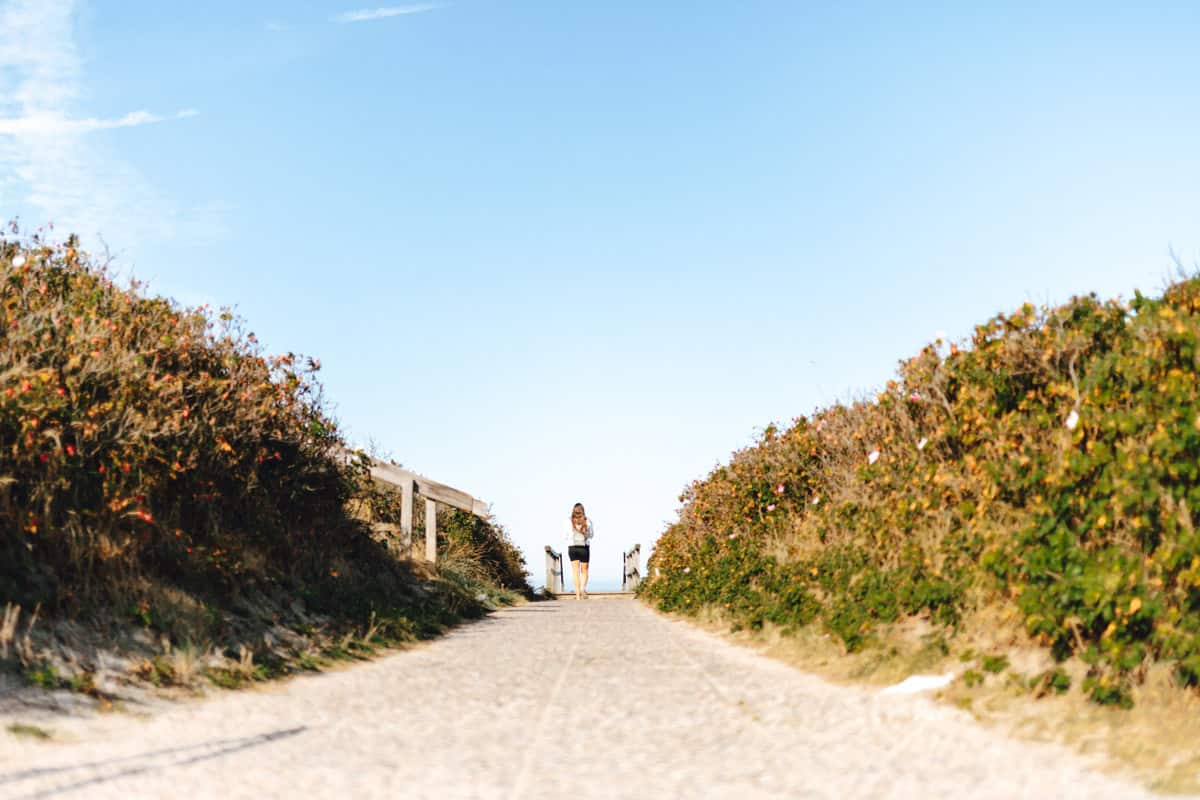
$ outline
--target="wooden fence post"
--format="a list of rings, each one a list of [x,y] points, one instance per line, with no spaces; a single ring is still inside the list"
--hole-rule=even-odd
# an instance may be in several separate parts
[[[425,509],[425,556],[427,561],[435,564],[437,556],[437,501],[427,498]]]
[[[553,550],[548,544],[545,548],[546,558],[546,576],[545,591],[550,594],[558,594],[563,592],[563,580],[564,582],[562,559],[561,554]]]
[[[412,558],[414,505],[414,483],[410,478],[402,481],[400,485],[401,495],[401,516],[400,531],[401,545],[406,558]]]
[[[640,544],[635,544],[633,548],[624,554],[622,591],[636,591],[640,583]]]

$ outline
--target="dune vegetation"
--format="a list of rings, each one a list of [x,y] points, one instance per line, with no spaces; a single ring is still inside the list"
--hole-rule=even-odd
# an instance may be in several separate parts
[[[7,611],[0,629],[0,655],[42,684],[87,683],[95,653],[108,646],[142,651],[141,670],[160,680],[177,671],[155,658],[184,649],[221,683],[237,668],[249,675],[282,672],[330,653],[365,652],[374,646],[435,632],[446,625],[527,592],[521,555],[499,525],[451,511],[440,522],[443,565],[435,570],[397,554],[394,543],[377,540],[359,510],[367,500],[382,521],[398,501],[370,479],[363,459],[345,459],[344,441],[323,400],[316,360],[289,353],[268,356],[243,321],[226,311],[186,308],[137,284],[125,286],[79,251],[75,241],[54,245],[21,234],[14,225],[0,241],[0,601]],[[64,643],[61,630],[70,630],[77,641]],[[54,634],[56,620],[73,623]]]
[[[1195,514],[1200,508],[1200,279],[1182,277],[1154,298],[1138,294],[1129,302],[1084,296],[1052,308],[1027,305],[979,324],[967,343],[933,343],[900,365],[897,376],[872,398],[823,408],[784,427],[769,426],[758,440],[683,492],[678,520],[658,540],[641,593],[665,610],[693,614],[717,612],[736,627],[824,630],[851,652],[868,648],[898,626],[918,620],[938,633],[940,646],[970,634],[979,620],[1008,620],[1053,658],[1048,669],[1020,678],[1040,692],[1065,691],[1073,678],[1054,664],[1083,663],[1076,687],[1100,704],[1128,705],[1149,667],[1163,665],[1179,689],[1200,685],[1200,545]],[[982,669],[999,673],[1006,665],[998,654]]]

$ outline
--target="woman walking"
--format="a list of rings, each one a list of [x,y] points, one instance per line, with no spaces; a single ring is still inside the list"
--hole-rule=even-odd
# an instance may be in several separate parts
[[[574,589],[577,599],[587,599],[586,591],[590,556],[590,541],[594,534],[593,527],[581,503],[575,503],[571,515],[571,524],[567,536],[568,556],[572,566]]]

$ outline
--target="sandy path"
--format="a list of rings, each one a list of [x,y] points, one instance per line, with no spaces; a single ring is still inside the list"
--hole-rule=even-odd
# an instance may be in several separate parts
[[[1150,796],[1137,787],[1097,773],[1063,750],[1005,739],[951,709],[915,698],[880,698],[876,693],[835,686],[651,612],[628,598],[597,598],[537,604],[505,611],[426,646],[334,673],[304,677],[256,691],[229,693],[171,707],[146,719],[118,714],[53,726],[60,741],[41,743],[0,733],[0,798],[279,798],[299,796],[373,798],[849,798],[1134,798]]]

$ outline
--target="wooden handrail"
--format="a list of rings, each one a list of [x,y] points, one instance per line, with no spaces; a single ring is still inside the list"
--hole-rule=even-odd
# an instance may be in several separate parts
[[[489,515],[489,504],[462,491],[397,466],[380,461],[362,453],[343,449],[339,456],[344,463],[351,463],[360,459],[365,459],[371,478],[394,487],[401,493],[401,519],[399,529],[400,540],[407,549],[411,548],[413,528],[413,510],[414,494],[419,494],[426,499],[425,524],[425,559],[432,563],[436,561],[436,507],[439,502],[486,519]],[[380,524],[376,529],[395,529],[394,525]]]

